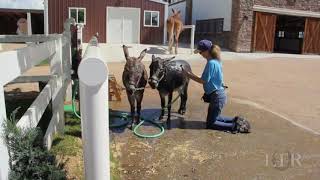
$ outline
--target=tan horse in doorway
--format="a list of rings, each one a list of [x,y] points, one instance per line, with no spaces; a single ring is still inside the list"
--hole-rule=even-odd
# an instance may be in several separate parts
[[[171,55],[173,53],[172,48],[175,40],[175,54],[178,54],[178,50],[179,38],[180,34],[183,30],[183,23],[180,16],[181,11],[177,11],[173,9],[172,8],[173,13],[167,20],[167,29],[169,37],[169,51]]]

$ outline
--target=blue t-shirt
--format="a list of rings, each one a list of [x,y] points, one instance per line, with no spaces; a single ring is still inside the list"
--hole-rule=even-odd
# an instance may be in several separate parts
[[[201,78],[205,83],[203,86],[204,90],[206,94],[210,94],[215,91],[218,90],[224,89],[223,84],[223,75],[221,62],[217,61],[219,60],[211,59],[213,60],[208,61],[206,65]]]

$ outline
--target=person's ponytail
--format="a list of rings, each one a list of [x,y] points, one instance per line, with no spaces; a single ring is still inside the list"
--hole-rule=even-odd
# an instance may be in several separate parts
[[[213,58],[218,60],[221,61],[221,48],[217,45],[213,45],[210,52],[212,57]]]

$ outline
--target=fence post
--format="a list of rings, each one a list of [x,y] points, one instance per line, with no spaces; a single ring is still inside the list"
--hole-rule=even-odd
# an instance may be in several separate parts
[[[0,164],[0,180],[6,180],[8,179],[9,163],[9,157],[7,148],[3,138],[0,135],[0,155],[1,159]],[[4,122],[7,117],[6,112],[5,100],[4,89],[2,84],[0,84],[0,133],[3,133],[3,126],[2,126]]]
[[[108,70],[106,65],[102,59],[100,49],[98,46],[98,41],[95,36],[89,43],[83,59],[80,64],[78,72],[80,85],[80,100],[81,116],[82,138],[84,150],[85,179],[96,180],[110,180],[109,132],[108,131],[109,127],[108,100]]]
[[[64,78],[63,57],[62,58],[63,53],[62,52],[63,37],[62,35],[59,39],[55,40],[55,48],[56,52],[50,62],[50,74],[56,79],[58,84],[56,85],[59,87],[63,87],[64,82]],[[57,128],[58,132],[63,132],[64,124],[64,104],[62,103],[63,104],[55,103],[60,101],[57,99],[61,99],[60,103],[61,102],[64,102],[64,96],[57,96],[55,102],[53,100],[52,105],[52,115],[57,117],[57,124],[58,124]],[[53,96],[50,98],[53,98],[54,94],[50,95]]]
[[[75,20],[72,18],[69,19],[68,18],[64,24],[64,27],[63,38],[65,42],[62,50],[62,54],[64,66],[64,74],[67,81],[71,81],[71,66],[72,62],[71,47],[71,33],[70,26],[73,24],[75,24]],[[67,87],[65,101],[70,102],[72,101],[72,89],[71,84],[72,83],[68,84],[68,89]]]

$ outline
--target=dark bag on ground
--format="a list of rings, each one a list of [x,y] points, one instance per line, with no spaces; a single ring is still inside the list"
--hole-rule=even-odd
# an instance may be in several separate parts
[[[207,95],[209,94],[204,93],[203,97],[202,95],[202,100],[207,103],[210,103],[211,101],[211,94]]]

